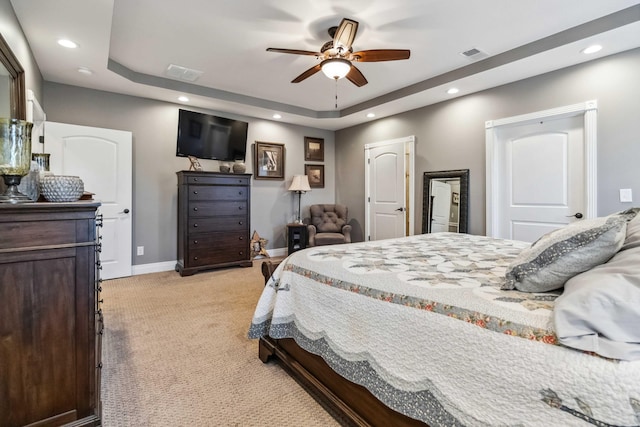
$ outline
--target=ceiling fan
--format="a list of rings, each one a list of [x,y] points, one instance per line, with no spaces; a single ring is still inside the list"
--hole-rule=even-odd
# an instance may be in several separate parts
[[[411,50],[399,49],[378,49],[353,52],[352,44],[355,38],[359,23],[351,19],[343,18],[339,26],[329,28],[328,32],[332,39],[324,44],[319,52],[303,50],[276,48],[267,48],[267,51],[301,55],[314,56],[322,61],[318,64],[305,71],[293,80],[292,83],[298,83],[322,70],[326,76],[337,80],[344,77],[360,88],[368,83],[362,72],[351,62],[374,62],[400,60],[409,59]]]

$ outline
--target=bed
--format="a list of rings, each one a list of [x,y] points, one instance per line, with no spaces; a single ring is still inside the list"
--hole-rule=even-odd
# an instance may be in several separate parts
[[[626,221],[617,230],[614,255],[570,279],[578,282],[576,296],[566,294],[565,288],[542,292],[521,292],[504,284],[514,264],[532,245],[522,242],[453,233],[427,234],[398,239],[311,248],[292,254],[277,267],[257,304],[248,337],[259,338],[259,357],[264,363],[273,356],[345,425],[388,425],[473,426],[516,425],[529,426],[556,425],[640,426],[640,360],[635,360],[640,340],[635,335],[640,323],[640,299],[636,300],[640,287],[640,219],[627,228]],[[577,305],[571,298],[584,298],[584,289],[605,275],[625,278],[624,309],[609,309],[617,315],[625,311],[626,330],[625,355],[619,358],[604,356],[593,349],[567,346],[575,338],[557,334],[556,324],[561,324],[556,306],[562,297],[565,308]],[[595,315],[587,311],[583,316],[589,320]],[[600,254],[606,250],[598,246],[593,252]],[[589,346],[598,340],[588,339]]]

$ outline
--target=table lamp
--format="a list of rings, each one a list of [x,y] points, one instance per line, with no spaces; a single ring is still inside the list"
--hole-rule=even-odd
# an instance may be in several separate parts
[[[33,202],[30,198],[18,191],[18,186],[23,176],[29,174],[31,163],[31,132],[33,124],[22,120],[14,119],[0,118],[0,173],[7,188],[4,194],[0,194],[0,202],[5,203],[18,203]]]
[[[294,175],[291,185],[288,190],[294,192],[298,193],[298,216],[296,222],[302,225],[301,215],[300,202],[301,198],[301,194],[311,190],[308,179],[307,175]]]

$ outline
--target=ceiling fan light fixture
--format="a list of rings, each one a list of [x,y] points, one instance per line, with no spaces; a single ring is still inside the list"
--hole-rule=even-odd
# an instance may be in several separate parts
[[[325,60],[321,63],[321,68],[324,74],[329,78],[338,80],[345,77],[349,72],[351,68],[351,63],[347,60],[339,58],[333,58]]]

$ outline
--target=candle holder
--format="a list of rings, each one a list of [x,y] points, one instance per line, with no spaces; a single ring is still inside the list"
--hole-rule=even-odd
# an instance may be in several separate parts
[[[12,119],[0,118],[0,173],[7,188],[5,192],[0,195],[0,203],[27,203],[32,201],[29,197],[21,193],[18,189],[22,177],[29,173],[31,164],[31,132],[33,124],[28,122],[16,119]]]

